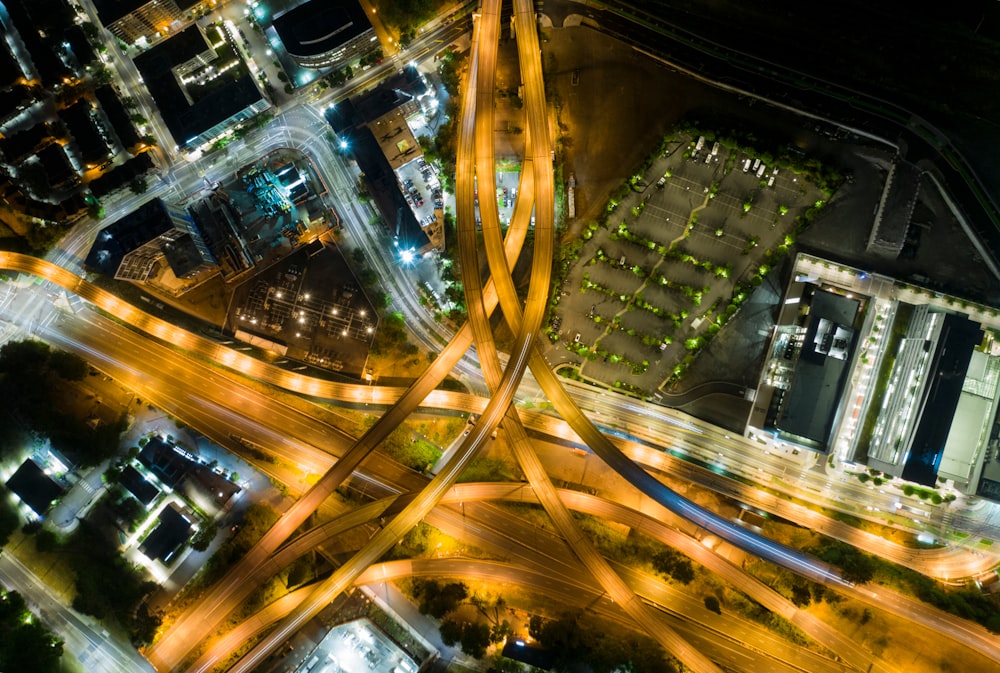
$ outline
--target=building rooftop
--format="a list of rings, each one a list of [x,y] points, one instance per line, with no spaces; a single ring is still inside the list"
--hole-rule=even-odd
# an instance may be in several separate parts
[[[160,513],[158,525],[146,538],[140,546],[140,551],[149,558],[168,563],[175,552],[189,537],[192,523],[171,505],[167,505]]]
[[[935,486],[939,465],[958,405],[974,348],[982,341],[982,331],[978,324],[961,315],[949,314],[944,317],[944,324],[930,371],[932,378],[916,429],[913,441],[901,475],[903,479],[930,486]]]
[[[367,31],[372,29],[372,25],[360,4],[357,0],[310,0],[273,18],[272,25],[289,54],[300,56],[316,56],[332,51]]]
[[[88,186],[95,197],[101,198],[130,183],[135,177],[144,175],[155,168],[150,152],[143,152],[121,164],[114,167],[89,183]]]
[[[373,199],[386,220],[385,224],[400,250],[419,250],[429,244],[429,238],[420,225],[399,187],[398,181],[390,164],[370,129],[366,126],[354,130],[350,135],[348,141],[359,167],[364,175]]]
[[[85,67],[97,58],[96,54],[80,25],[74,24],[64,31],[64,37],[65,40],[80,66]]]
[[[16,115],[21,111],[34,102],[34,97],[30,89],[26,86],[22,84],[18,84],[8,88],[0,88],[0,124]],[[0,65],[0,72],[2,72],[2,65]]]
[[[50,137],[51,129],[48,124],[43,122],[7,137],[0,138],[0,149],[8,163],[17,163],[34,153],[39,145]]]
[[[104,162],[109,157],[109,149],[92,116],[94,109],[91,103],[86,99],[81,99],[72,105],[59,111],[58,115],[64,122],[80,150],[81,155],[84,162],[95,166]]]
[[[184,232],[173,240],[166,242],[162,247],[162,251],[176,278],[184,278],[198,270],[205,262],[192,236],[188,233]]]
[[[143,504],[147,506],[154,500],[159,493],[159,489],[146,479],[140,472],[130,465],[124,468],[120,481],[123,487],[125,488]]]
[[[97,88],[95,92],[96,98],[111,124],[123,147],[127,149],[138,145],[141,140],[132,121],[130,115],[119,98],[110,85],[106,85]]]
[[[125,255],[172,229],[173,225],[165,204],[161,199],[153,199],[100,231],[85,261],[86,267],[108,276],[114,276]]]
[[[75,177],[76,173],[70,163],[63,146],[58,143],[51,143],[37,153],[37,157],[44,168],[49,184],[55,186],[63,184]]]
[[[784,399],[784,408],[775,426],[784,433],[813,441],[825,450],[841,396],[853,349],[855,332],[853,326],[860,304],[858,300],[816,288],[812,296],[805,334],[792,377],[791,385]]]
[[[187,477],[191,485],[200,490],[200,495],[209,494],[216,505],[224,503],[241,490],[239,486],[206,466],[201,464],[183,450],[154,435],[140,453],[138,459],[145,466],[165,484],[176,490]],[[191,496],[194,492],[188,489],[186,495]]]
[[[49,509],[54,501],[62,495],[64,489],[44,472],[45,471],[32,460],[28,458],[6,482],[7,487],[14,493],[38,515],[44,515]]]
[[[133,12],[149,2],[151,0],[92,0],[94,7],[97,12],[99,21],[105,26]]]
[[[0,89],[6,89],[15,83],[23,74],[20,66],[12,54],[5,39],[0,42]]]
[[[46,0],[4,0],[3,4],[6,8],[9,16],[31,58],[32,63],[46,87],[53,87],[63,84],[63,78],[71,75],[70,70],[54,51],[55,44],[50,40],[43,40],[40,29],[49,29],[50,34],[57,35],[72,25],[72,13],[66,3]]]
[[[193,69],[222,58],[228,63],[239,58],[226,43],[214,56],[209,45],[198,25],[194,25],[160,43],[133,59],[148,89],[156,102],[164,122],[178,145],[184,147],[205,132],[262,99],[252,76],[241,62],[234,70],[238,75],[235,79],[228,74],[215,79],[203,77]],[[182,86],[175,69],[188,63],[197,57],[201,57],[191,68],[189,84]]]

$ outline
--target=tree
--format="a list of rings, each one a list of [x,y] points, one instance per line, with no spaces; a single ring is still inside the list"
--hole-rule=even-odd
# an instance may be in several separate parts
[[[791,599],[794,604],[799,607],[805,607],[809,605],[811,601],[811,594],[809,586],[806,584],[797,583],[792,585],[791,590]]]
[[[715,613],[721,615],[721,608],[719,600],[714,596],[706,596],[704,599],[704,604],[706,608],[710,611]]]
[[[60,669],[60,661],[63,651],[63,643],[54,636],[43,623],[29,611],[23,598],[18,592],[8,592],[0,588],[0,671],[31,671],[35,673],[57,673]]]
[[[0,500],[0,548],[6,545],[10,537],[17,529],[20,522],[19,516],[16,507],[12,504],[10,498],[4,497]],[[0,495],[6,495],[6,489],[0,488]]]
[[[457,608],[458,604],[468,596],[468,591],[464,583],[454,583],[442,584],[434,580],[428,580],[414,587],[420,601],[419,609],[422,613],[431,615],[437,619],[441,619],[448,613]]]
[[[460,642],[463,634],[463,624],[451,619],[447,619],[441,622],[439,629],[442,641],[446,645],[450,647],[455,645]]]
[[[193,538],[191,544],[192,548],[197,551],[206,551],[217,534],[217,527],[209,523],[203,525],[196,535]]]
[[[80,381],[84,379],[88,371],[88,365],[84,359],[75,354],[59,350],[52,350],[49,355],[48,364],[50,370],[63,379],[69,381]]]
[[[528,628],[529,635],[532,639],[540,641],[541,640],[545,622],[540,615],[532,615],[529,620],[529,630]]]
[[[143,176],[139,176],[130,181],[129,188],[134,194],[139,195],[143,194],[148,190],[149,186],[148,180]]]
[[[477,659],[481,659],[485,655],[487,647],[490,645],[490,639],[491,631],[489,625],[479,622],[466,624],[463,630],[461,638],[461,645],[464,653]]]

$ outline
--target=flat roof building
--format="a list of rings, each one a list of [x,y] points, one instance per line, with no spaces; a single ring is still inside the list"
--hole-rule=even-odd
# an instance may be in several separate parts
[[[891,165],[877,209],[866,249],[869,252],[891,259],[898,257],[903,247],[917,199],[920,179],[922,171],[912,163],[900,160]]]
[[[94,117],[95,109],[88,99],[80,99],[72,105],[59,111],[58,115],[65,124],[80,151],[81,160],[90,168],[96,167],[108,160],[111,155],[109,148],[99,127]]]
[[[67,156],[64,146],[56,142],[47,145],[35,155],[43,167],[50,187],[55,188],[61,188],[73,181],[77,176]]]
[[[273,17],[272,26],[291,58],[301,67],[319,69],[346,64],[380,47],[374,28],[357,0],[308,0],[299,6]]]
[[[123,470],[120,481],[122,486],[144,505],[148,506],[160,493],[159,489],[145,478],[142,474],[131,465],[127,465]]]
[[[165,123],[178,147],[186,151],[195,150],[223,134],[227,129],[268,109],[271,105],[262,95],[252,75],[229,40],[227,33],[213,26],[205,30],[212,32],[211,38],[203,32],[199,25],[195,24],[135,57],[134,61]]]
[[[216,264],[203,241],[195,223],[185,210],[167,205],[162,199],[154,199],[100,231],[85,261],[87,268],[121,280],[144,281],[151,275],[154,265],[164,257],[177,278],[189,278],[212,269]]]
[[[148,40],[178,29],[193,17],[191,11],[199,5],[209,5],[208,0],[92,0],[100,22],[114,35],[128,44],[133,44],[144,38]]]
[[[410,65],[369,92],[339,103],[327,111],[325,118],[353,155],[366,180],[375,203],[400,252],[409,251],[419,254],[431,249],[432,245],[428,234],[420,224],[402,192],[394,169],[422,156],[422,152],[406,123],[406,118],[420,110],[415,98],[427,92],[426,84],[415,67]]]
[[[62,486],[46,474],[42,468],[32,460],[28,458],[6,482],[7,487],[37,514],[42,517],[51,507],[55,500],[61,496],[64,490]]]
[[[789,285],[745,433],[769,449],[792,453],[795,446],[814,448],[824,415],[803,419],[800,412],[819,401],[818,410],[829,408],[813,385],[797,386],[801,360],[809,344],[827,342],[802,325],[803,315],[812,321],[826,312],[806,303],[797,286],[825,288],[844,299],[861,302],[854,320],[853,355],[842,380],[844,384],[832,416],[834,426],[826,442],[837,459],[853,471],[853,464],[861,464],[882,473],[933,489],[945,488],[1000,501],[1000,316],[994,308],[800,253],[795,260]],[[825,317],[845,326],[850,313]],[[827,361],[837,349],[837,334],[834,330]]]
[[[797,334],[788,344],[790,359],[794,363],[787,385],[781,386],[772,399],[771,424],[778,434],[797,444],[822,452],[827,449],[834,420],[840,403],[847,374],[850,369],[855,341],[855,321],[860,305],[859,300],[825,290],[810,284],[803,289]]]
[[[905,336],[900,342],[889,378],[886,395],[881,401],[881,406],[868,448],[868,465],[892,475],[929,486],[935,485],[939,465],[960,399],[974,349],[982,340],[982,333],[977,324],[962,316],[920,305],[913,308]],[[962,414],[968,414],[976,405],[969,399]]]
[[[152,436],[137,458],[155,477],[168,486],[183,493],[187,499],[206,511],[223,507],[241,488],[237,484],[198,461],[197,458],[180,447],[156,436]]]
[[[159,560],[164,563],[169,563],[178,549],[189,537],[193,523],[171,505],[167,505],[160,513],[158,526],[148,535],[140,546],[140,551],[149,558]]]
[[[938,477],[950,480],[961,490],[965,491],[979,483],[983,468],[985,453],[989,450],[991,436],[995,431],[995,420],[1000,400],[1000,359],[976,349],[972,355],[938,469]]]
[[[131,116],[118,96],[110,85],[105,85],[95,89],[95,97],[102,108],[124,149],[129,150],[140,144],[141,140],[132,121]]]

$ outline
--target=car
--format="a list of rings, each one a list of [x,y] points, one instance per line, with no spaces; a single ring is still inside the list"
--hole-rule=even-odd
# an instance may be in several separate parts
[[[581,333],[576,333],[576,334],[573,340],[573,343],[579,343],[581,340]]]

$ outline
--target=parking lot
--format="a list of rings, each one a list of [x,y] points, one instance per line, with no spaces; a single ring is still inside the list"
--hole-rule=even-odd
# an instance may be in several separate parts
[[[402,166],[396,171],[402,191],[408,204],[412,208],[418,222],[425,228],[441,220],[445,203],[445,198],[440,181],[433,167],[421,157]]]
[[[334,627],[296,670],[300,673],[416,673],[418,665],[367,619],[360,619]]]
[[[741,284],[748,290],[760,284],[775,260],[793,240],[796,217],[823,198],[822,192],[790,169],[778,169],[750,150],[729,149],[693,135],[678,135],[610,215],[606,225],[590,229],[591,235],[567,276],[552,327],[582,376],[619,389],[646,396],[665,389],[681,375],[701,347],[739,307],[743,292],[734,304],[734,293]]]

